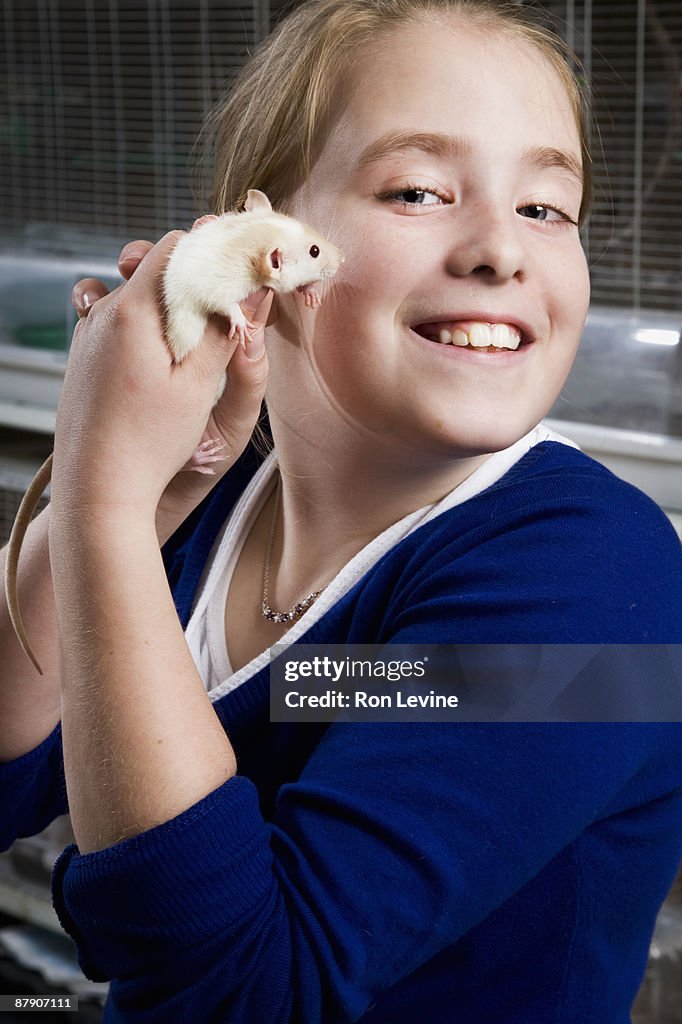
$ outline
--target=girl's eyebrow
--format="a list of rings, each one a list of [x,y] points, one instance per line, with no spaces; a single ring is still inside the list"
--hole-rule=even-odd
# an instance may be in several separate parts
[[[464,137],[440,132],[414,132],[407,130],[395,130],[386,133],[368,145],[361,153],[355,165],[355,170],[362,170],[388,155],[410,149],[416,149],[438,157],[465,158],[471,157],[474,151],[474,145]],[[527,149],[522,156],[522,161],[542,169],[556,167],[564,170],[576,179],[578,186],[583,187],[583,173],[581,161],[570,153],[556,148],[537,145]]]

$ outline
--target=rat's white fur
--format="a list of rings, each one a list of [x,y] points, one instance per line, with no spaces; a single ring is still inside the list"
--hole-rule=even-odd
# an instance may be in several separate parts
[[[200,226],[182,238],[172,253],[164,276],[164,291],[167,310],[167,339],[173,357],[178,363],[201,343],[208,315],[215,313],[228,317],[231,325],[230,338],[237,332],[243,341],[248,324],[239,305],[246,297],[265,286],[276,292],[289,292],[333,275],[343,260],[342,254],[316,231],[292,217],[273,212],[268,199],[261,191],[249,190],[245,212],[225,214]],[[271,256],[278,249],[280,267],[273,267]],[[319,248],[319,255],[315,258],[309,253],[313,244]]]

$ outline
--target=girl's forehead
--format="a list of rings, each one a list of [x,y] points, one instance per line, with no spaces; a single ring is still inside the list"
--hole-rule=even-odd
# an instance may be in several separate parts
[[[371,135],[402,123],[417,128],[454,131],[478,138],[488,138],[494,132],[502,142],[523,134],[525,145],[530,140],[543,145],[572,144],[579,155],[580,145],[574,108],[564,82],[551,62],[533,41],[499,30],[485,31],[459,17],[421,22],[412,21],[381,34],[370,52],[359,54],[337,93],[338,109],[337,128],[346,145],[366,145]]]

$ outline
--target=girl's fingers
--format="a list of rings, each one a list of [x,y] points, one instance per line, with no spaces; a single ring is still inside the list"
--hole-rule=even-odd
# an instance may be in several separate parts
[[[137,261],[136,272],[131,275],[127,292],[131,297],[131,301],[155,302],[157,289],[161,286],[164,272],[172,251],[182,238],[186,236],[186,232],[179,230],[172,230],[164,235],[154,244],[138,242],[131,243],[122,250],[122,255],[127,255],[127,250],[134,251],[133,246],[148,246],[141,259]]]
[[[108,289],[101,280],[93,278],[85,278],[77,282],[72,289],[71,302],[79,318],[85,317],[97,300],[109,294]]]
[[[204,224],[217,219],[217,215],[212,215],[204,215],[200,217],[195,220],[192,226],[192,230]]]
[[[100,279],[86,278],[77,282],[72,289],[71,302],[79,318],[85,317],[96,301],[109,294],[109,290]],[[144,258],[153,247],[153,243],[145,240],[137,240],[129,243],[122,249],[118,259],[118,271],[125,280],[129,280]]]
[[[232,459],[236,458],[245,448],[261,413],[262,403],[266,390],[269,366],[266,352],[255,360],[249,358],[239,343],[229,363],[227,386],[211,413],[214,422],[218,429],[218,435],[226,440],[228,447],[227,456]],[[257,331],[262,335],[264,328],[260,327]],[[251,346],[247,340],[247,350]]]
[[[272,311],[274,294],[270,289],[263,287],[240,303],[241,308],[249,321],[257,326],[265,326],[275,321],[270,315]]]
[[[125,245],[120,254],[118,260],[118,271],[125,280],[129,280],[132,275],[147,254],[153,247],[153,243],[146,240],[135,240]]]
[[[154,243],[147,240],[138,240],[127,243],[121,251],[118,260],[118,268],[120,275],[128,281],[132,275],[150,250],[154,248]],[[217,218],[215,215],[205,215],[195,220],[192,229]]]

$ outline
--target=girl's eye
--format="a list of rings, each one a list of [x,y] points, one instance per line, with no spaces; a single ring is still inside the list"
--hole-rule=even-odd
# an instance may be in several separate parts
[[[565,226],[572,225],[576,226],[577,222],[572,219],[566,212],[558,208],[545,204],[529,204],[519,209],[519,213],[524,214],[524,211],[530,211],[526,215],[531,219],[542,222]],[[557,216],[550,217],[550,213]]]
[[[376,195],[380,201],[389,203],[393,202],[404,209],[414,209],[418,207],[437,206],[446,198],[439,190],[431,186],[423,186],[415,184],[407,184],[401,189]],[[428,196],[438,202],[427,201]]]
[[[377,194],[378,199],[391,205],[396,205],[406,210],[414,211],[421,207],[437,207],[448,200],[436,187],[414,184],[406,184],[403,188],[389,192]],[[520,208],[518,212],[530,219],[560,227],[577,226],[577,221],[573,220],[563,209],[547,204],[529,204]],[[432,197],[430,202],[427,197]]]

